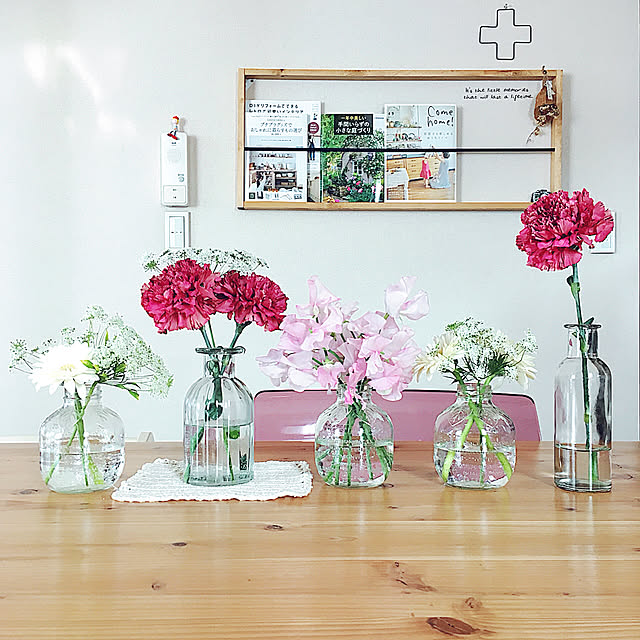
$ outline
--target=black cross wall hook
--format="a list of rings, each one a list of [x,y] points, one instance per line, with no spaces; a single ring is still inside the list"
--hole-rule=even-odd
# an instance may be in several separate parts
[[[492,26],[488,25],[480,26],[479,33],[479,44],[495,44],[497,60],[515,60],[515,44],[530,44],[532,41],[532,25],[519,25],[515,23],[515,9],[506,6],[496,11],[496,24]],[[511,53],[511,57],[507,56],[510,47]]]

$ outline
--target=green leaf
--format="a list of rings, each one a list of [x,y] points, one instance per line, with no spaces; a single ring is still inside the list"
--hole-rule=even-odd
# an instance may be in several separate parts
[[[209,420],[217,420],[221,415],[223,411],[223,406],[214,400],[211,400],[207,402],[205,410],[206,418]]]
[[[89,360],[81,360],[81,362],[85,367],[90,368],[94,370],[97,370],[97,367]]]
[[[594,317],[591,317],[583,323],[585,324],[583,325],[587,326],[591,326],[594,321]]]
[[[240,429],[236,427],[234,427],[229,430],[229,438],[234,440],[239,438],[240,436]]]
[[[135,398],[137,401],[139,398],[139,393],[136,391],[132,389],[127,389],[127,390],[131,396]]]

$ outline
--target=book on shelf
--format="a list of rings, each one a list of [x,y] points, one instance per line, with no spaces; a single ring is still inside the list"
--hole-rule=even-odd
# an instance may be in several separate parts
[[[417,201],[456,201],[456,186],[459,180],[455,153],[440,150],[457,147],[457,114],[455,105],[415,104],[385,104],[385,147],[396,150],[385,153],[385,181],[387,187],[385,196],[386,200]]]
[[[245,105],[245,114],[246,146],[264,146],[265,150],[260,152],[245,152],[246,167],[245,176],[246,190],[245,199],[311,201],[320,202],[321,181],[320,176],[321,167],[320,154],[314,150],[320,146],[320,127],[321,101],[267,100],[246,100]],[[268,191],[265,183],[269,177],[256,166],[285,166],[271,171],[295,170],[296,191],[292,191],[290,187],[292,180],[291,175],[279,176],[277,180],[269,180]],[[279,152],[275,149],[266,149],[268,147],[292,147],[309,148],[309,152]],[[269,159],[268,152],[275,152],[277,157]],[[258,187],[258,178],[264,179]],[[288,157],[283,157],[282,153],[289,153]],[[301,132],[299,123],[303,123]],[[247,174],[254,172],[252,177]],[[252,163],[254,168],[249,168]]]
[[[383,198],[384,164],[384,152],[324,151],[321,158],[322,168],[322,200],[326,202],[381,202]],[[349,114],[322,114],[322,136],[321,140],[323,148],[366,148],[371,149],[384,147],[384,114]]]

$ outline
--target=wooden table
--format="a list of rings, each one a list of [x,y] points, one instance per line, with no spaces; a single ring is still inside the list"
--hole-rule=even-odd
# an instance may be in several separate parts
[[[393,640],[458,637],[498,640],[640,639],[640,443],[614,444],[614,488],[611,494],[584,495],[564,492],[552,486],[552,444],[519,444],[517,469],[507,487],[494,491],[467,491],[442,487],[433,471],[430,443],[399,443],[393,471],[385,487],[358,491],[326,487],[314,475],[314,488],[309,498],[254,502],[134,504],[112,502],[110,492],[70,496],[49,492],[40,481],[35,445],[0,445],[0,638],[37,640],[166,639],[378,639]],[[154,457],[180,457],[179,443],[128,444],[125,478]],[[258,443],[256,459],[313,459],[310,443]]]

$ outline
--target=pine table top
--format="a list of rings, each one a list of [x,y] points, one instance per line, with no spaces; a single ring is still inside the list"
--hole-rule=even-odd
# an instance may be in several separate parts
[[[515,473],[506,487],[488,492],[443,488],[434,471],[431,443],[397,443],[394,468],[385,486],[375,489],[339,489],[323,485],[314,470],[312,443],[256,443],[256,459],[307,460],[314,471],[314,488],[307,498],[284,498],[267,502],[234,502],[135,504],[113,502],[110,491],[70,496],[51,493],[39,478],[37,444],[0,444],[0,639],[126,640],[251,639],[395,640],[458,637],[493,640],[640,639],[640,442],[613,444],[613,491],[608,494],[572,494],[553,487],[552,443],[519,443]],[[124,479],[155,457],[181,457],[180,443],[128,443]]]

